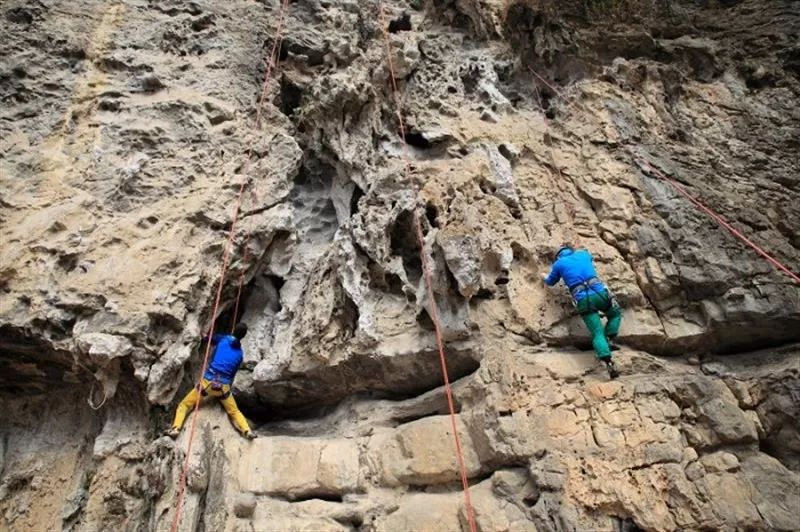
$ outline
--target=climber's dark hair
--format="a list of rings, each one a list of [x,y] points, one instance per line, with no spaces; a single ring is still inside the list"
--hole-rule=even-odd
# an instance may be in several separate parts
[[[243,339],[246,335],[248,331],[248,328],[246,324],[241,322],[234,327],[233,332],[233,336],[239,340]]]

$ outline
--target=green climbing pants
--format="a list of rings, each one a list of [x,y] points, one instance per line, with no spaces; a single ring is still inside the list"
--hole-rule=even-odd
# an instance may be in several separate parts
[[[611,358],[611,351],[607,340],[616,337],[619,331],[622,315],[621,309],[615,300],[607,290],[597,293],[591,293],[577,302],[577,308],[592,337],[592,343],[598,359],[604,360]],[[608,319],[607,324],[603,328],[601,313]]]

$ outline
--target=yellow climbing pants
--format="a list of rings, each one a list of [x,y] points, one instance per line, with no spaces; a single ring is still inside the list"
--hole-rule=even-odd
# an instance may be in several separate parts
[[[219,398],[222,405],[238,430],[243,434],[249,432],[250,428],[244,416],[239,409],[232,394],[230,394],[230,385],[222,385],[222,390],[213,390],[211,387],[211,381],[203,378],[201,385],[202,395],[197,387],[193,388],[184,398],[178,406],[176,412],[173,424],[174,428],[181,429],[184,423],[188,412],[193,409],[198,401],[205,395]]]

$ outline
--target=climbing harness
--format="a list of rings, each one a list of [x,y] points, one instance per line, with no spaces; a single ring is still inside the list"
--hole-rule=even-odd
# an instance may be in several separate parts
[[[578,314],[582,316],[594,312],[606,312],[615,307],[619,307],[619,304],[613,292],[606,286],[604,292],[606,293],[601,292],[597,287],[603,285],[602,281],[597,276],[568,288],[570,292],[573,306],[577,311],[578,305],[577,295],[583,291],[587,292],[587,297],[590,290],[605,300],[606,304],[601,308],[595,307],[589,299],[588,308],[582,311],[578,311]]]
[[[769,253],[755,243],[728,222],[718,213],[697,199],[675,180],[669,177],[651,165],[642,161],[629,147],[625,147],[626,152],[630,155],[634,163],[647,173],[651,173],[667,183],[699,210],[703,212],[720,225],[755,251],[774,267],[787,275],[796,283],[800,284],[800,276],[795,273]],[[527,67],[532,73],[566,103],[571,106],[578,105],[591,114],[590,110],[580,104],[573,101],[564,96],[563,92],[554,86],[530,67]]]
[[[584,291],[588,292],[590,289],[596,292],[598,291],[594,287],[602,284],[602,281],[596,277],[592,277],[568,288],[574,299],[580,292]]]
[[[230,229],[224,248],[217,289],[211,317],[210,332],[214,331],[225,279],[232,253],[233,241],[241,207],[244,191],[248,180],[244,179],[239,187],[233,210]],[[276,36],[272,46],[266,68],[265,76],[256,112],[256,129],[260,124],[262,109],[267,95],[273,67],[277,62],[285,16],[288,10],[289,0],[282,0],[279,16],[276,28]],[[171,532],[177,532],[183,508],[191,450],[196,428],[197,417],[200,401],[195,402],[187,444],[187,447],[180,476],[176,508],[171,527]],[[202,383],[203,376],[207,368],[211,349],[210,340],[206,345],[198,383]],[[252,139],[247,150],[242,174],[246,176],[249,170],[253,151]]]
[[[452,391],[447,368],[446,357],[438,310],[434,294],[432,276],[424,245],[424,238],[418,209],[416,204],[413,210],[413,224],[419,250],[424,280],[426,285],[431,321],[433,322],[437,346],[439,354],[445,390],[453,434],[457,460],[461,478],[467,519],[471,532],[477,532],[477,526],[471,500],[468,477],[458,428]],[[411,181],[411,168],[401,103],[392,55],[391,44],[385,15],[383,2],[379,1],[379,19],[385,41],[387,60],[390,73],[393,93],[400,134],[403,144],[402,156],[404,165],[405,177]],[[413,184],[415,196],[419,197],[419,189]]]
[[[221,399],[225,399],[230,396],[232,392],[230,387],[226,392],[224,389],[224,384],[219,380],[220,376],[215,373],[213,378],[206,387],[203,388],[199,383],[197,388],[201,396],[205,397],[209,395],[208,389],[217,394],[219,394],[214,396]]]

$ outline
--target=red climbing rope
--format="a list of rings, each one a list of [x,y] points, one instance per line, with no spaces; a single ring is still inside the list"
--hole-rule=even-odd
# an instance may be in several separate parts
[[[779,261],[759,246],[753,242],[729,223],[713,210],[695,198],[681,186],[678,182],[664,174],[648,163],[647,169],[669,184],[698,208],[707,214],[719,224],[747,244],[775,267],[785,273],[797,283],[800,284],[800,277]]]
[[[243,173],[245,177],[240,185],[232,214],[231,225],[223,252],[222,263],[219,275],[219,281],[213,308],[209,334],[213,333],[220,304],[224,283],[232,252],[232,246],[245,188],[252,154],[253,141],[251,140],[247,152]],[[191,422],[186,451],[180,476],[176,509],[171,527],[172,532],[177,531],[182,513],[185,494],[187,477],[192,445],[196,429],[197,413],[200,403],[199,399],[195,404]],[[256,122],[260,124],[261,110],[267,94],[273,66],[277,57],[279,43],[282,30],[285,13],[288,7],[289,0],[283,0],[282,3],[276,32],[277,36],[272,48],[268,62],[261,94],[258,102]],[[199,375],[197,387],[201,386],[203,376],[207,368],[212,343],[209,339],[206,344],[203,362]]]
[[[424,237],[417,207],[415,204],[413,214],[413,220],[430,308],[430,316],[434,326],[436,341],[442,370],[445,392],[447,400],[464,496],[467,518],[471,532],[478,532],[470,494],[469,483],[457,422],[452,390],[449,378],[445,351],[438,310],[433,289],[432,276],[424,246]],[[383,2],[379,2],[380,23],[382,28],[385,41],[388,64],[390,72],[400,135],[403,142],[403,159],[406,177],[411,182],[411,169],[401,104],[392,56],[391,43],[387,28]],[[420,193],[415,185],[415,198]]]
[[[662,173],[651,164],[647,164],[647,169],[661,179],[666,182],[687,199],[696,207],[710,217],[720,225],[754,250],[772,265],[790,277],[796,283],[800,284],[800,277],[769,253],[755,243],[725,220],[721,215],[703,203],[691,194],[675,180]],[[591,111],[584,106],[565,97],[561,91],[528,66],[531,73],[546,85],[558,96],[569,105],[575,104],[580,106],[591,115]],[[642,163],[638,162],[636,155],[629,149],[625,150],[633,157],[636,164],[642,166]]]

